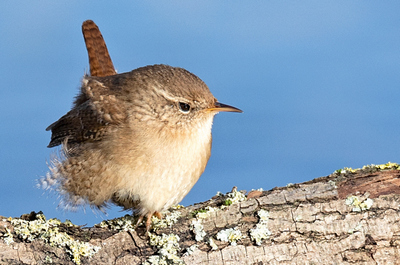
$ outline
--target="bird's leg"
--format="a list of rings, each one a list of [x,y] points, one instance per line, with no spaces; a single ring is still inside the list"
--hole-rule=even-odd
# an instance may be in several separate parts
[[[162,214],[160,212],[156,211],[155,212],[146,214],[146,231],[149,232],[151,223],[151,219],[153,215],[160,219],[162,219]],[[140,215],[136,224],[135,228],[138,227],[141,222],[142,222],[145,215]]]
[[[135,229],[137,228],[142,221],[144,216],[142,215],[140,215],[136,224]]]
[[[150,228],[151,222],[151,218],[153,214],[154,213],[148,213],[146,216],[147,220],[146,221],[146,230],[148,233]]]
[[[157,211],[155,212],[154,212],[153,216],[154,214],[157,218],[162,219],[163,217],[161,213]]]
[[[154,214],[157,218],[162,219],[162,214],[160,212],[156,211],[152,213],[148,213],[146,216],[147,220],[146,221],[146,231],[149,232],[150,227],[151,223],[151,219]],[[142,218],[143,220],[143,217]]]

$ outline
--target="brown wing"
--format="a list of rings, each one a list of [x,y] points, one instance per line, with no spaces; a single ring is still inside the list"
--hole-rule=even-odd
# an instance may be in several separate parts
[[[67,139],[68,144],[74,144],[79,143],[90,140],[95,141],[101,139],[106,130],[107,124],[101,121],[97,120],[97,116],[93,107],[88,101],[78,107],[73,109],[63,116],[57,121],[49,126],[46,130],[51,130],[52,132],[51,140],[48,147],[53,147],[61,144]]]
[[[105,86],[99,81],[89,77],[86,77],[83,82],[81,93],[78,98],[87,100],[83,101],[75,102],[75,106],[66,114],[57,121],[49,126],[46,130],[52,130],[52,136],[48,147],[53,147],[62,144],[65,140],[69,144],[77,144],[88,141],[97,141],[102,139],[107,133],[113,125],[119,124],[128,117],[125,111],[124,103],[119,100],[116,95],[112,94],[112,90]]]
[[[116,72],[111,59],[106,45],[102,35],[97,25],[91,20],[83,21],[82,27],[82,31],[85,41],[89,59],[90,71],[91,76],[99,76],[99,77],[112,75],[116,74]]]
[[[48,147],[52,147],[62,144],[66,139],[68,144],[78,144],[87,141],[94,141],[101,140],[107,132],[112,124],[119,124],[126,116],[116,98],[112,93],[109,88],[106,87],[99,81],[88,78],[84,80],[81,93],[75,98],[73,109],[45,129],[52,131],[52,136]],[[103,37],[97,25],[92,20],[88,20],[82,23],[82,31],[88,53],[91,76],[103,77],[117,74],[115,70]]]

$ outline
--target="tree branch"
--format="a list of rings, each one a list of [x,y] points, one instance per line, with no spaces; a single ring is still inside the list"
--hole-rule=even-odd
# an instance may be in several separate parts
[[[162,221],[154,219],[150,233],[146,234],[142,225],[133,231],[134,218],[128,216],[104,222],[91,228],[83,228],[67,223],[62,223],[52,220],[45,220],[43,215],[34,213],[16,218],[1,218],[0,225],[0,264],[156,264],[162,260],[170,264],[367,264],[396,264],[400,257],[399,249],[400,241],[400,173],[398,164],[388,164],[379,166],[369,166],[359,170],[345,169],[324,177],[267,191],[251,191],[246,196],[234,189],[231,193],[217,196],[206,202],[168,211]]]

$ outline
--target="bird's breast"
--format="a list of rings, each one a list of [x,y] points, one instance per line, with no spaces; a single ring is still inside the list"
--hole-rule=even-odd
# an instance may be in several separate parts
[[[130,161],[122,166],[120,172],[121,180],[118,189],[119,196],[125,198],[130,196],[136,200],[140,200],[140,211],[143,213],[154,211],[160,211],[180,202],[186,195],[197,181],[205,168],[211,153],[211,136],[212,118],[211,118],[191,127],[191,129],[174,130],[172,131],[167,128],[159,130],[153,130],[141,135],[143,143],[140,148],[130,150],[134,153],[129,154]]]

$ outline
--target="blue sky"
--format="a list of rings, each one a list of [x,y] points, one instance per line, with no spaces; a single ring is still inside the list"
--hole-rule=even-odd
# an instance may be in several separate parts
[[[97,1],[41,1],[35,5],[32,1],[0,2],[0,70],[1,74],[0,135],[1,153],[0,215],[13,217],[32,211],[43,211],[46,216],[88,225],[126,214],[116,207],[110,208],[108,217],[90,211],[66,212],[57,208],[57,195],[44,192],[35,188],[35,180],[46,173],[48,158],[58,150],[46,148],[51,134],[44,129],[69,110],[83,75],[88,68],[87,55],[81,31],[81,23],[88,18],[94,20],[102,31],[115,66],[120,74],[142,66],[161,63],[185,68],[199,76],[208,86],[219,101],[242,109],[244,114],[222,113],[216,116],[213,128],[213,147],[211,159],[202,177],[182,203],[186,205],[207,200],[219,191],[228,193],[234,185],[241,190],[262,188],[266,190],[291,183],[297,183],[327,175],[340,168],[400,161],[400,121],[399,117],[400,79],[400,1],[261,1],[120,1],[113,5]]]

